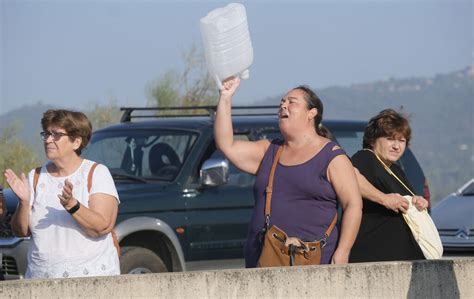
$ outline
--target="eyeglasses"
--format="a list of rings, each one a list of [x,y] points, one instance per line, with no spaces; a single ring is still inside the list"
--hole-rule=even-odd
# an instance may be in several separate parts
[[[58,141],[64,136],[70,136],[66,133],[51,131],[52,132],[45,131],[47,132],[41,132],[40,135],[42,140],[45,141],[46,141],[51,135],[54,141]]]

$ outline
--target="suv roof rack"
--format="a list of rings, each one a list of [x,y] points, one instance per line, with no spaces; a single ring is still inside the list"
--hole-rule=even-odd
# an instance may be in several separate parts
[[[213,120],[215,119],[215,115],[217,106],[183,106],[179,107],[121,107],[119,111],[123,111],[123,113],[120,122],[130,122],[132,118],[154,118],[177,117],[209,116]],[[235,114],[239,116],[271,115],[275,115],[275,112],[272,113],[258,112],[253,111],[255,110],[272,109],[279,108],[279,106],[237,106],[232,108],[232,110],[247,110],[247,112]],[[131,115],[135,111],[167,111],[162,114],[145,114]],[[182,111],[181,113],[172,113],[169,111]],[[182,112],[187,110],[187,114]]]

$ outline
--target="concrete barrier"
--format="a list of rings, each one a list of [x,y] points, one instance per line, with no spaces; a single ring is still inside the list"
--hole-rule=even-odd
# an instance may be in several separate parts
[[[470,258],[429,261],[372,263],[359,264],[277,268],[232,270],[136,275],[125,275],[113,277],[101,277],[37,280],[9,281],[0,283],[0,298],[149,298],[286,298],[449,298],[474,298],[474,259]]]

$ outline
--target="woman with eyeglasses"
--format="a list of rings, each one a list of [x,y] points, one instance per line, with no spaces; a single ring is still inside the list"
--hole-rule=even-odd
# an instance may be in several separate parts
[[[12,230],[19,237],[31,236],[26,278],[58,278],[113,275],[120,274],[118,254],[112,234],[118,211],[119,198],[112,178],[108,169],[103,165],[81,158],[81,152],[89,142],[92,132],[91,123],[83,113],[65,110],[48,110],[43,115],[41,122],[43,130],[41,136],[48,161],[42,167],[29,171],[28,180],[24,174],[17,176],[10,168],[5,171],[6,180],[19,199],[19,203],[11,221]]]

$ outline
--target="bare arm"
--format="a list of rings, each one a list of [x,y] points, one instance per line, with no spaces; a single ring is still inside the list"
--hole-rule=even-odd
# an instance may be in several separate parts
[[[5,177],[12,190],[16,195],[19,199],[19,203],[11,219],[11,224],[12,230],[15,235],[19,237],[26,237],[31,235],[29,228],[29,219],[30,207],[29,200],[31,195],[28,180],[23,172],[19,178],[11,169],[7,169],[4,174]]]
[[[269,140],[251,141],[234,140],[231,116],[231,107],[232,97],[240,83],[240,78],[233,77],[223,82],[223,87],[220,93],[220,97],[217,109],[216,117],[214,125],[214,133],[217,146],[232,163],[238,168],[251,174],[256,174],[261,161],[269,144]]]
[[[345,155],[339,155],[332,160],[328,168],[328,177],[335,190],[342,208],[344,212],[342,220],[340,239],[336,250],[333,256],[332,263],[337,264],[343,264],[348,262],[350,251],[355,241],[359,228],[362,216],[362,201],[356,177],[351,163]]]
[[[363,197],[369,200],[379,204],[393,211],[398,213],[399,211],[405,213],[409,206],[406,200],[399,194],[392,193],[386,194],[380,191],[376,188],[361,174],[357,168],[354,168],[361,193]]]
[[[113,196],[101,193],[95,193],[90,196],[89,203],[89,207],[82,205],[80,207],[72,216],[74,219],[89,237],[98,237],[106,234],[112,231],[114,227],[118,211],[118,206],[117,199]],[[67,179],[61,195],[58,195],[62,204],[66,210],[69,210],[75,206],[78,201],[72,197],[72,185]]]

